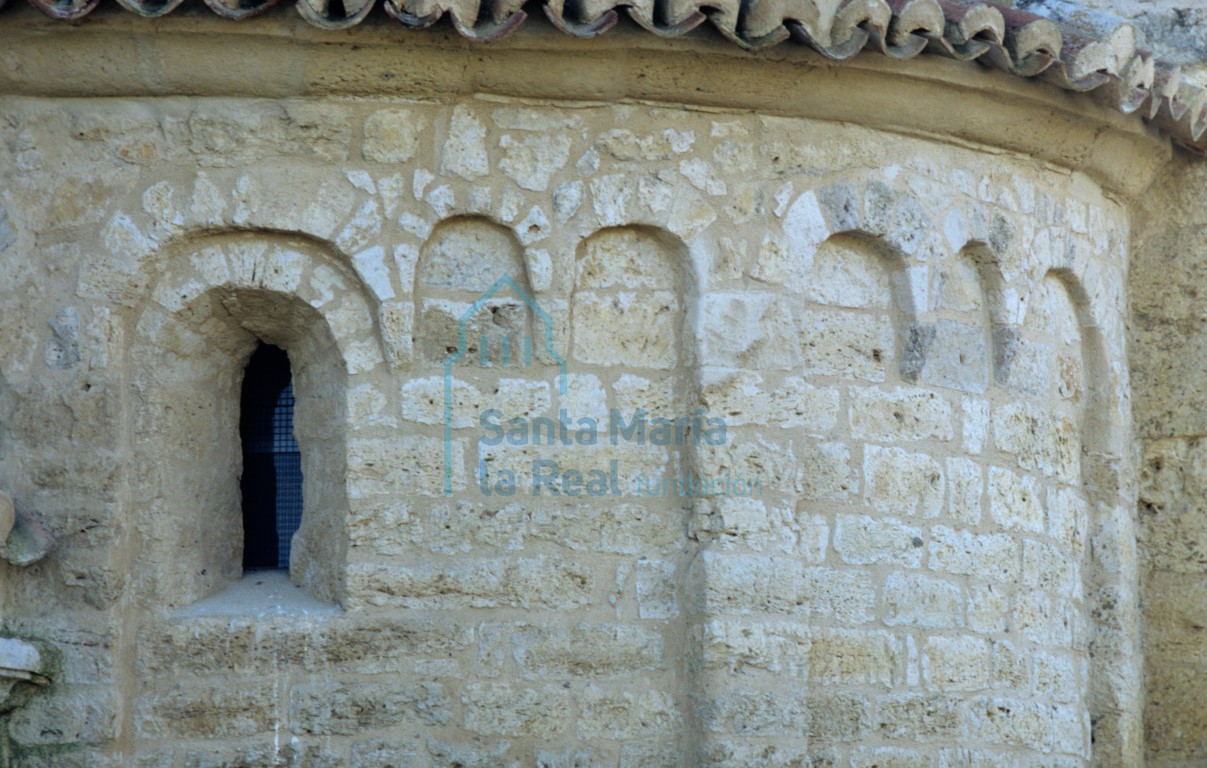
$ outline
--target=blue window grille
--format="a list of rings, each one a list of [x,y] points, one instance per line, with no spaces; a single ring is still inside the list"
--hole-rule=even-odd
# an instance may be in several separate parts
[[[294,434],[293,419],[295,401],[288,358],[284,351],[272,345],[261,345],[253,355],[245,371],[241,408],[241,431],[244,469],[240,484],[242,494],[244,533],[243,565],[245,569],[288,569],[292,537],[300,525],[302,514],[302,475],[299,448]]]

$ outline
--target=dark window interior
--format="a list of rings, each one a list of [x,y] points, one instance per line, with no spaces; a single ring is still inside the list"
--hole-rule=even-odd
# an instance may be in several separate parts
[[[245,371],[242,393],[240,427],[243,455],[243,472],[241,484],[244,536],[243,569],[288,569],[291,539],[300,525],[302,512],[302,476],[299,450],[293,431],[294,398],[288,357],[284,351],[272,345],[261,344],[253,354]]]

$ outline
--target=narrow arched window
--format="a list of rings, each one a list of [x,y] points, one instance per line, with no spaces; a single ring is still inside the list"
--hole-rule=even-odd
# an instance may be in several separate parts
[[[285,351],[271,345],[261,344],[252,355],[245,371],[242,391],[240,426],[243,456],[243,474],[241,478],[242,508],[244,536],[243,569],[271,569],[288,568],[291,541],[301,522],[302,510],[302,477],[299,447],[294,436],[293,423],[294,399],[289,361]]]

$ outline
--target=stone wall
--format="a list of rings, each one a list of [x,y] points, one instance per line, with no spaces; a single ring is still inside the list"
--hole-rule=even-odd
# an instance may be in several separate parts
[[[1203,587],[1207,564],[1204,559],[1203,433],[1207,430],[1203,358],[1203,270],[1201,192],[1204,182],[1201,164],[1176,170],[1144,207],[1133,256],[1131,344],[1136,392],[1136,429],[1142,460],[1140,469],[1139,528],[1145,595],[1145,649],[1148,687],[1146,723],[1150,766],[1184,766],[1202,763],[1206,755],[1203,678],[1206,669],[1202,634],[1207,608]]]
[[[1123,352],[1128,213],[1088,179],[1030,161],[805,119],[631,105],[534,104],[473,98],[445,104],[365,100],[5,99],[0,165],[13,171],[4,194],[0,352],[0,483],[60,540],[56,556],[6,580],[6,628],[49,639],[64,650],[64,676],[11,719],[16,765],[546,765],[1089,765],[1133,764],[1139,743],[1128,366]],[[295,373],[307,505],[290,572],[299,594],[268,615],[223,595],[239,575],[237,400],[242,369],[257,339],[287,348]],[[632,418],[638,407],[651,416],[722,418],[723,441],[483,444],[488,417]],[[701,498],[634,492],[640,474],[747,478],[759,489]],[[578,494],[573,471],[605,468],[623,484],[621,496]],[[557,462],[559,475],[533,492],[535,461]],[[332,608],[308,610],[302,592]]]

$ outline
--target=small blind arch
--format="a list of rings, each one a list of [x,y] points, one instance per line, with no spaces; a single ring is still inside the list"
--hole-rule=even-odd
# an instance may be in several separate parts
[[[288,569],[292,538],[300,526],[302,514],[302,477],[300,452],[293,428],[294,397],[289,359],[285,351],[275,346],[261,343],[254,352],[245,370],[241,397],[240,430],[243,458],[243,472],[240,482],[244,538],[243,565],[244,570]]]

